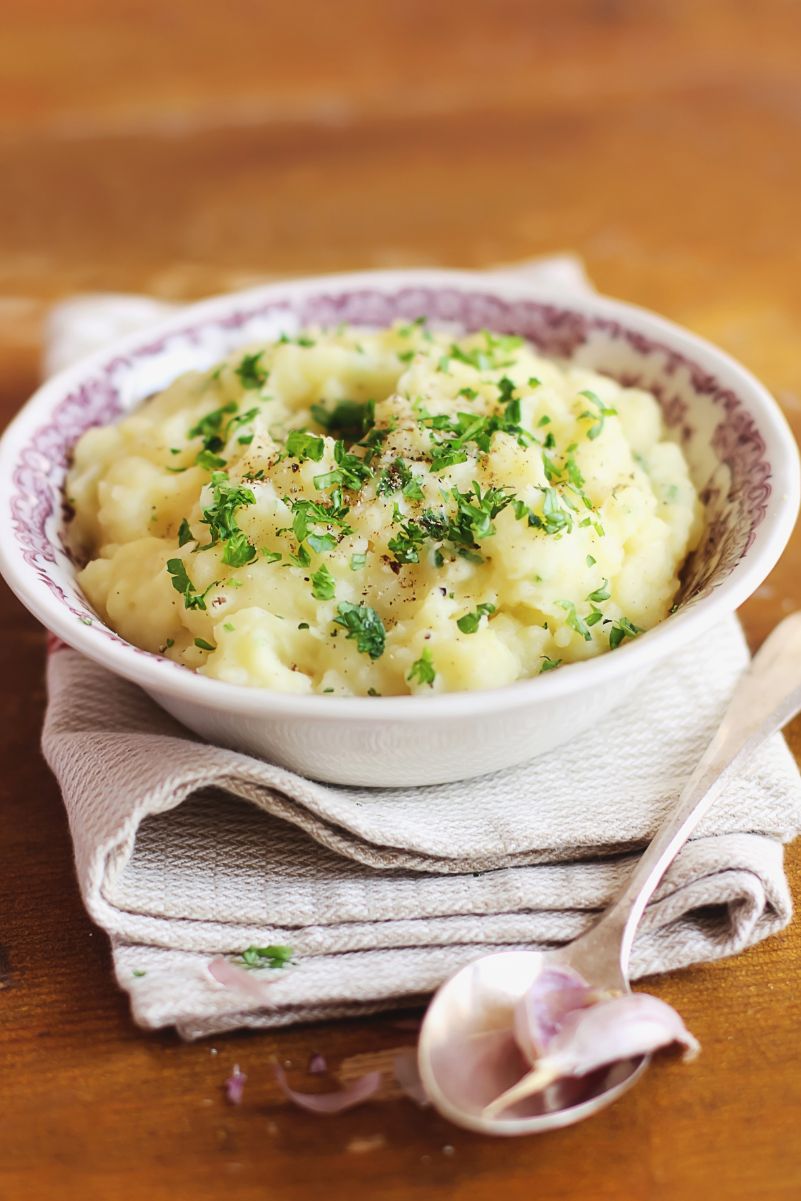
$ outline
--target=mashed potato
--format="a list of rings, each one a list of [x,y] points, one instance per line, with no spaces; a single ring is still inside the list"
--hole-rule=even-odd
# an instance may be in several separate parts
[[[70,538],[85,562],[78,581],[98,614],[127,640],[219,680],[298,693],[381,695],[492,688],[613,649],[664,619],[677,592],[679,568],[701,533],[701,507],[679,446],[667,439],[655,397],[584,368],[546,359],[521,339],[484,332],[456,339],[419,321],[376,332],[316,330],[232,355],[210,372],[185,374],[118,424],[88,431],[76,447],[66,493],[75,513]]]

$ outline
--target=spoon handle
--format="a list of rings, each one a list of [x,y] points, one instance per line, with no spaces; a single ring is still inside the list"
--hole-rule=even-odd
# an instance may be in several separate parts
[[[668,867],[719,794],[730,772],[738,766],[772,733],[782,728],[801,708],[801,611],[783,620],[768,637],[739,681],[717,731],[686,785],[676,805],[658,829],[622,892],[598,923],[585,937],[609,945],[609,940],[619,941],[621,967],[625,977],[636,929],[648,902]]]

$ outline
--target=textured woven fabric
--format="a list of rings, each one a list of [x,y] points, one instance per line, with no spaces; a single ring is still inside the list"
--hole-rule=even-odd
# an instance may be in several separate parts
[[[59,781],[69,815],[81,891],[90,914],[112,939],[117,980],[130,993],[135,1020],[147,1028],[174,1024],[186,1038],[242,1026],[276,1026],[302,1020],[364,1013],[422,997],[467,960],[491,949],[556,945],[580,934],[612,897],[699,757],[749,656],[734,618],[651,675],[632,700],[576,742],[528,765],[472,781],[426,788],[375,790],[322,785],[245,755],[204,744],[161,711],[144,693],[64,647],[49,656],[49,704],[43,738],[44,753]],[[676,861],[643,919],[631,962],[635,976],[732,954],[786,925],[792,912],[782,865],[782,844],[801,829],[801,781],[783,740],[776,736],[759,751],[741,777],[733,778],[698,832]],[[296,966],[259,975],[269,981],[269,1004],[247,1001],[216,982],[207,971],[210,957],[272,942],[294,947]],[[49,361],[67,362],[71,348],[157,313],[140,300],[135,319],[123,298],[60,306]],[[549,284],[578,289],[583,279],[574,261],[547,263]]]
[[[710,737],[748,653],[734,619],[670,664],[653,672],[634,699],[572,745],[527,765],[469,782],[419,789],[373,790],[322,785],[242,754],[203,744],[158,709],[142,692],[65,647],[51,655],[44,752],[62,787],[73,836],[81,891],[92,917],[112,936],[118,980],[131,994],[135,1019],[145,1026],[176,1024],[187,1037],[240,1025],[266,1025],[365,1011],[422,995],[469,957],[498,946],[549,946],[578,936],[614,894]],[[727,789],[666,878],[643,922],[631,962],[635,976],[731,954],[787,924],[792,910],[782,869],[782,844],[801,827],[801,788],[793,759],[778,736],[765,745]],[[270,1006],[243,1010],[240,997],[213,981],[206,966],[213,955],[271,943],[289,943],[298,965],[270,975]]]

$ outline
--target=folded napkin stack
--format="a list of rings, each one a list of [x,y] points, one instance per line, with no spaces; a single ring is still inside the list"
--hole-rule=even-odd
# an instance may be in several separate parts
[[[174,1025],[188,1039],[242,1026],[266,1027],[369,1012],[418,1000],[467,960],[492,949],[553,946],[578,936],[610,900],[704,749],[749,656],[738,623],[731,617],[713,634],[651,673],[635,698],[571,744],[528,765],[467,782],[410,789],[365,789],[320,784],[243,754],[204,744],[159,709],[143,692],[57,643],[48,663],[49,704],[43,738],[44,753],[61,785],[70,820],[81,892],[92,918],[111,936],[117,980],[131,996],[134,1018],[146,1028]],[[782,844],[801,830],[801,780],[782,738],[776,735],[728,786],[690,844],[681,852],[646,913],[632,954],[635,977],[729,955],[782,928],[790,919],[791,905],[782,865]],[[69,301],[56,315],[48,366],[62,365],[96,319],[95,343],[109,315],[118,328],[152,318],[156,309],[139,299],[134,317],[127,298]],[[207,969],[212,958],[274,943],[293,947],[292,965],[257,973],[270,984],[261,1000],[220,984]],[[582,287],[577,265],[560,260],[523,268],[535,279],[545,271],[552,286]]]

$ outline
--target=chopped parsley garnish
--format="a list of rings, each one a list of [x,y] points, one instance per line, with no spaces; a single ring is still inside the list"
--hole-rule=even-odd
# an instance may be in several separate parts
[[[388,496],[393,492],[399,492],[412,478],[412,469],[404,459],[396,459],[389,466],[385,467],[378,479],[376,490],[378,496]]]
[[[314,486],[319,490],[327,489],[333,487],[341,487],[356,491],[360,489],[363,483],[373,477],[373,470],[362,458],[346,450],[344,441],[337,440],[334,447],[334,457],[337,465],[335,469],[314,477]]]
[[[455,343],[451,345],[449,352],[450,358],[473,367],[478,371],[493,370],[512,366],[514,362],[513,352],[523,345],[524,339],[515,335],[496,335],[487,330],[482,331],[485,343],[483,347],[479,346],[466,350]]]
[[[196,457],[196,464],[201,467],[212,472],[226,466],[226,460],[222,457],[208,449],[205,448],[200,451]]]
[[[324,405],[317,403],[311,405],[311,413],[314,419],[327,433],[339,435],[349,441],[356,441],[370,430],[374,424],[375,410],[375,401],[368,401],[364,403],[346,399],[337,402],[333,409],[327,409]]]
[[[562,659],[553,659],[546,656],[542,656],[542,663],[540,669],[539,674],[556,669],[562,663]]]
[[[595,515],[593,503],[584,490],[584,478],[575,459],[576,443],[568,447],[561,465],[544,450],[555,447],[555,440],[549,435],[542,453],[543,470],[549,485],[542,489],[542,510],[539,514],[521,501],[515,501],[515,515],[520,520],[527,517],[529,525],[543,530],[546,534],[557,535],[572,529],[581,505]],[[577,523],[582,527],[592,525],[600,537],[604,531],[599,521],[587,517]]]
[[[515,401],[514,395],[516,390],[516,386],[512,380],[505,376],[498,381],[497,385],[500,395],[500,402],[506,406]]]
[[[200,649],[211,652],[217,649],[215,646],[202,638],[194,638],[194,645]]]
[[[227,632],[235,632],[235,626],[230,622],[224,622],[223,625],[223,629]]]
[[[610,649],[615,649],[622,643],[625,638],[633,638],[642,633],[642,629],[638,627],[627,618],[623,617],[614,622],[609,632],[609,641]]]
[[[577,614],[574,602],[566,600],[557,600],[555,603],[565,610],[567,614],[567,625],[581,635],[585,641],[590,641],[592,636],[590,630],[586,621]]]
[[[419,658],[415,660],[406,678],[411,682],[416,682],[422,685],[432,686],[436,677],[436,671],[434,667],[430,651],[428,648],[424,648]]]
[[[222,558],[224,563],[236,567],[243,566],[253,561],[257,556],[256,548],[245,533],[235,525],[232,506],[230,521],[231,528],[227,528],[224,537],[219,537],[200,549],[208,549],[218,541],[223,543],[223,553]],[[224,511],[219,506],[213,510],[204,510],[204,522],[209,514],[214,513],[214,521],[222,522],[222,515]],[[274,558],[274,553],[269,552],[264,556],[269,559]]]
[[[482,558],[475,553],[479,540],[495,534],[494,518],[513,501],[513,493],[508,489],[489,488],[482,492],[478,482],[474,482],[471,491],[461,492],[454,486],[448,495],[457,503],[454,516],[428,509],[417,518],[404,519],[397,509],[394,520],[400,526],[399,533],[388,542],[388,548],[400,564],[419,562],[421,548],[427,542],[452,544],[458,555],[480,563]],[[436,565],[441,566],[444,561],[439,551],[439,559],[435,558]]]
[[[578,523],[581,528],[591,526],[599,536],[603,536],[605,531],[600,521],[596,520],[594,521],[588,516]]]
[[[431,472],[435,474],[450,467],[467,461],[468,455],[464,450],[448,446],[447,448],[436,452],[432,457],[430,467]]]
[[[425,326],[429,318],[424,315],[419,317],[414,317],[413,321],[411,321],[404,325],[396,325],[394,332],[402,337],[411,337],[412,334],[416,334],[418,330],[422,330],[425,336],[430,336]]]
[[[336,539],[331,533],[318,534],[311,531],[307,536],[307,541],[310,548],[316,553],[321,554],[330,552],[336,545]]]
[[[444,414],[432,416],[426,413],[420,414],[420,424],[438,433],[448,433],[451,437],[435,443],[432,449],[431,471],[435,472],[453,464],[466,461],[467,456],[463,448],[472,441],[481,452],[489,452],[494,433],[502,432],[514,437],[520,446],[527,447],[535,442],[534,436],[520,425],[520,401],[510,399],[504,412],[483,416],[472,413],[458,412],[454,418]]]
[[[425,327],[428,319],[424,314],[416,318],[407,324],[400,325],[396,327],[396,331],[400,337],[409,337],[413,333]]]
[[[483,603],[478,605],[475,610],[466,614],[457,620],[457,626],[463,633],[468,634],[475,633],[478,629],[483,615],[489,617],[496,612],[496,605],[489,603]]]
[[[242,566],[254,560],[257,554],[255,546],[237,524],[236,513],[238,509],[255,503],[256,498],[252,491],[244,486],[232,483],[224,472],[214,472],[211,479],[212,504],[203,510],[202,522],[210,527],[210,542],[200,549],[204,550],[218,544],[223,544],[223,562],[232,566]]]
[[[617,410],[607,406],[592,390],[583,390],[578,394],[590,402],[596,411],[586,410],[579,415],[581,419],[589,419],[592,423],[587,433],[589,440],[595,440],[602,433],[606,417],[617,415]]]
[[[185,608],[189,610],[206,610],[205,598],[208,593],[215,585],[216,581],[211,584],[202,592],[197,591],[188,574],[183,560],[179,558],[174,558],[167,561],[166,568],[171,577],[174,589],[182,595],[184,599]]]
[[[276,969],[284,968],[291,960],[293,953],[292,947],[284,945],[269,945],[264,947],[250,946],[242,952],[241,959],[245,967],[252,970],[265,968]]]
[[[230,419],[226,426],[225,437],[227,438],[234,429],[242,426],[255,419],[259,414],[259,408],[252,408],[242,413],[238,414]],[[252,441],[252,435],[248,435],[247,439],[239,437],[239,442]]]
[[[358,652],[367,653],[372,660],[380,658],[385,648],[386,631],[379,615],[374,609],[363,604],[357,605],[350,602],[341,602],[337,608],[338,616],[334,618],[334,622],[346,630],[348,639],[356,639]]]
[[[360,441],[354,444],[365,451],[363,458],[364,461],[369,467],[380,452],[383,443],[392,431],[392,427],[381,427],[373,426]]]
[[[599,603],[609,599],[611,594],[608,587],[608,580],[604,579],[603,584],[597,589],[589,594],[587,598],[589,601]]]
[[[313,525],[335,526],[343,537],[353,532],[345,520],[350,510],[342,502],[341,492],[337,490],[332,493],[330,503],[325,504],[304,499],[289,500],[285,498],[293,513],[293,524],[292,529],[299,543],[303,542],[308,536]]]
[[[521,335],[495,333],[484,329],[483,334],[486,340],[488,352],[492,354],[502,354],[507,355],[523,347],[526,342]],[[495,364],[496,368],[502,364]]]
[[[403,486],[402,491],[402,495],[408,499],[413,500],[424,500],[424,493],[422,487],[419,481],[415,476],[412,476]]]
[[[299,335],[295,337],[291,337],[284,332],[278,340],[278,345],[296,345],[302,348],[310,348],[316,345],[315,340],[306,335]]]
[[[252,354],[246,354],[242,359],[236,369],[236,373],[244,389],[253,390],[263,387],[269,376],[269,372],[262,366],[261,361],[265,351],[260,351]]]
[[[260,552],[265,561],[269,563],[280,561],[282,558],[282,552],[272,551],[266,548],[262,548]]]
[[[310,565],[311,561],[309,554],[305,546],[302,543],[298,548],[297,554],[290,553],[288,556],[290,562],[299,567],[306,568]]]
[[[322,459],[324,451],[324,441],[322,437],[305,431],[297,430],[292,430],[288,435],[285,448],[288,455],[302,461],[309,460],[318,462]]]
[[[565,459],[564,472],[568,481],[576,493],[580,496],[586,507],[591,508],[592,504],[582,492],[585,481],[583,476],[575,459],[575,452],[576,448],[575,444],[571,444],[568,448]]]
[[[254,419],[258,414],[258,409],[251,409],[244,413],[238,415],[236,402],[231,401],[207,414],[193,427],[188,432],[188,438],[201,437],[204,443],[196,458],[197,465],[212,471],[225,466],[225,460],[218,454],[234,429]],[[252,441],[252,435],[247,435],[244,441]],[[227,420],[228,414],[235,414]],[[184,470],[179,468],[171,471]]]
[[[542,457],[543,469],[549,485],[559,481],[562,475],[562,470],[549,455],[543,452]]]
[[[220,450],[224,444],[219,435],[223,422],[227,414],[236,413],[237,405],[233,400],[207,414],[194,426],[188,432],[188,438],[202,437],[205,449]]]
[[[495,534],[494,519],[514,500],[514,494],[510,489],[489,487],[482,493],[480,485],[474,481],[471,491],[461,492],[454,488],[451,493],[457,505],[457,517],[450,525],[448,534],[449,540],[466,545]]]
[[[590,553],[586,557],[586,565],[589,567],[596,565],[597,561]]]
[[[416,563],[420,562],[420,549],[429,540],[429,535],[422,523],[422,519],[410,519],[402,523],[399,533],[393,536],[388,542],[388,548],[393,554],[395,561],[400,564]]]
[[[396,458],[390,466],[382,471],[376,489],[378,496],[387,496],[394,492],[401,491],[403,495],[410,499],[423,499],[424,495],[419,482],[404,459]]]
[[[187,520],[184,518],[181,522],[178,531],[178,546],[183,546],[194,540],[194,538]]]
[[[333,598],[335,594],[335,581],[327,566],[324,564],[311,576],[312,594],[315,599],[322,600],[329,600]]]
[[[366,553],[352,553],[350,561],[350,569],[353,571],[361,570],[365,566],[367,559]]]

